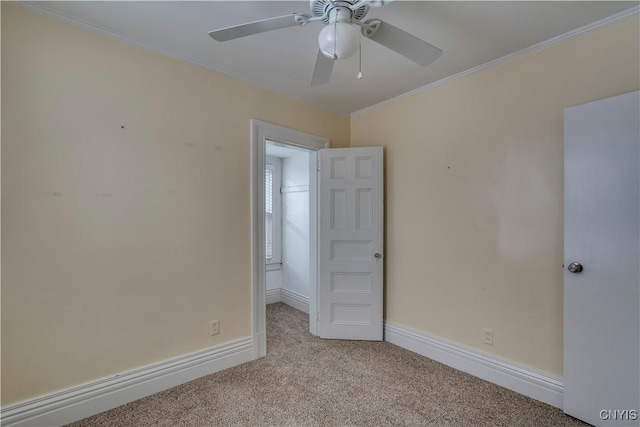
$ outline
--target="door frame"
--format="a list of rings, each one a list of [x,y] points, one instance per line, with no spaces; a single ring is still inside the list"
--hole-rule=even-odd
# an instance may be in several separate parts
[[[310,331],[317,330],[316,316],[311,315],[317,312],[317,228],[317,194],[318,183],[317,170],[317,150],[330,147],[330,139],[303,132],[255,119],[251,119],[251,188],[250,195],[251,231],[251,307],[253,350],[253,359],[266,356],[266,287],[265,234],[263,213],[265,208],[264,185],[266,152],[266,145],[268,140],[286,145],[310,150],[309,215],[310,239],[310,321]]]

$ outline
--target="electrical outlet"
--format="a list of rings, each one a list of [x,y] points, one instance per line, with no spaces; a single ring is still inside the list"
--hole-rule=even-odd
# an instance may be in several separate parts
[[[493,345],[493,330],[487,329],[483,329],[484,344],[489,345]]]
[[[213,320],[209,322],[210,330],[210,334],[211,336],[216,335],[220,333],[220,327],[219,320]]]

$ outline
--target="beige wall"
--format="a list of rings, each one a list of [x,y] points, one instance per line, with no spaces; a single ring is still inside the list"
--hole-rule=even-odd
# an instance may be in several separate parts
[[[405,99],[351,118],[351,146],[378,145],[386,146],[386,319],[452,341],[466,345],[554,374],[562,375],[563,179],[563,108],[639,89],[639,18],[634,18]],[[494,329],[494,347],[483,345],[483,327]]]
[[[349,119],[198,67],[162,56],[108,37],[2,2],[2,406],[32,397],[250,335],[250,223],[249,200],[250,176],[250,121],[251,117],[331,138],[333,147],[349,145]],[[208,320],[220,319],[222,332],[214,338],[208,335]]]
[[[639,88],[638,22],[635,18],[352,118],[349,136],[349,119],[185,63],[2,2],[2,406],[249,335],[250,331],[249,244],[249,119],[255,118],[331,138],[334,146],[382,145],[386,147],[386,319],[553,373],[562,374],[562,109],[567,107]],[[221,335],[209,338],[207,322],[215,318],[221,321]],[[495,346],[482,345],[482,327],[495,330]]]

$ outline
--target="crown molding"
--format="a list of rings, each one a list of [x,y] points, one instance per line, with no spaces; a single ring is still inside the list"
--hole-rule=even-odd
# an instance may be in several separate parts
[[[542,50],[565,41],[597,30],[603,27],[620,22],[626,19],[636,15],[640,12],[640,6],[635,6],[584,26],[555,37],[510,54],[450,76],[428,84],[357,111],[350,113],[351,117],[359,116],[400,100],[432,89],[470,75],[487,69],[522,57]]]

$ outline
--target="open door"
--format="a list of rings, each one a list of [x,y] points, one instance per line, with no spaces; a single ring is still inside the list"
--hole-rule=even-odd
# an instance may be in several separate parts
[[[319,150],[319,230],[318,335],[322,338],[381,341],[383,335],[383,147],[364,147],[362,148],[326,149]]]
[[[596,426],[640,426],[640,179],[640,93],[637,91],[565,109],[564,163],[565,167],[564,215],[564,412]]]

